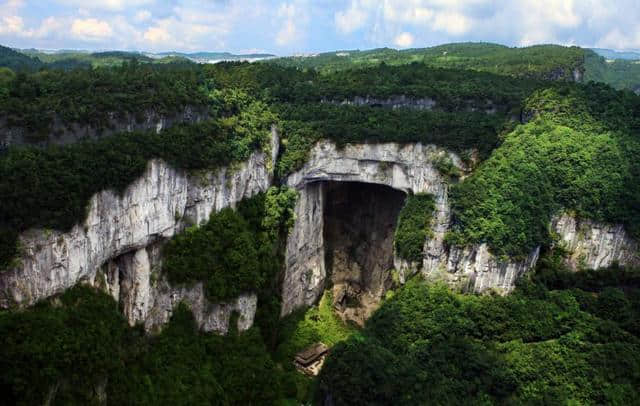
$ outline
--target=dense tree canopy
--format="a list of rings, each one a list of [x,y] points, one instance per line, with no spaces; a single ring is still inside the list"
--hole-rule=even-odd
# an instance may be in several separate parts
[[[640,288],[637,284],[638,272],[626,278],[625,290],[621,290],[615,282],[621,279],[620,270],[599,271],[597,278],[605,284],[587,284],[582,278],[555,268],[543,268],[550,263],[543,261],[535,282],[525,282],[511,296],[471,296],[454,293],[443,285],[430,285],[418,280],[412,280],[374,314],[363,331],[334,348],[320,376],[321,398],[330,398],[335,405],[494,404],[616,404],[633,403],[640,385],[640,329]],[[555,287],[543,285],[542,280],[555,281]],[[554,279],[543,275],[553,271]]]

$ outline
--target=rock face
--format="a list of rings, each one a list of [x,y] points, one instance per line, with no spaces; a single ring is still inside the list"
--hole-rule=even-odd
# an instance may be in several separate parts
[[[553,229],[560,236],[560,240],[569,253],[567,260],[568,265],[573,269],[596,269],[609,267],[616,263],[623,266],[640,266],[640,245],[628,236],[622,225],[603,224],[589,220],[577,220],[572,216],[564,213],[553,218],[552,225]]]
[[[396,95],[398,96],[393,96],[383,99],[366,96],[366,97],[359,96],[339,102],[323,100],[326,102],[345,105],[366,106],[376,106],[396,109],[399,108],[410,108],[420,110],[433,110],[436,106],[436,101],[430,98],[411,98],[404,95]]]
[[[406,193],[429,193],[436,196],[436,204],[443,205],[437,198],[447,196],[448,182],[434,167],[433,162],[447,152],[432,145],[413,144],[403,145],[393,143],[348,145],[344,149],[340,149],[330,141],[321,141],[311,150],[309,161],[298,171],[290,175],[286,180],[287,186],[297,188],[300,194],[295,209],[296,221],[288,240],[285,257],[285,272],[282,291],[282,305],[281,314],[285,315],[300,307],[311,305],[317,301],[325,288],[327,273],[325,265],[325,245],[323,236],[326,182],[361,182],[388,186]],[[463,169],[463,164],[457,156],[450,154],[455,165]]]
[[[463,174],[468,170],[458,156],[432,145],[387,143],[348,145],[341,149],[325,139],[314,146],[305,165],[285,179],[285,184],[300,191],[295,208],[296,221],[287,241],[282,289],[281,315],[286,315],[298,308],[315,304],[329,283],[334,287],[334,306],[345,306],[355,296],[364,312],[344,310],[345,317],[357,321],[366,317],[391,285],[391,266],[396,267],[398,283],[403,283],[409,275],[419,271],[427,277],[443,279],[471,291],[482,292],[491,289],[506,293],[513,289],[516,279],[537,264],[539,248],[521,261],[502,262],[490,253],[487,246],[447,247],[443,239],[451,224],[451,212],[448,197],[449,179],[437,171],[435,163],[446,154]],[[0,308],[28,306],[80,283],[87,283],[101,288],[118,300],[130,324],[142,323],[147,330],[155,330],[168,321],[177,303],[185,302],[190,305],[201,329],[226,333],[232,313],[239,313],[237,329],[244,330],[252,325],[257,303],[255,294],[246,294],[225,303],[210,303],[205,297],[203,285],[172,286],[162,272],[161,250],[165,241],[188,225],[201,224],[214,212],[267,189],[272,184],[272,170],[278,151],[278,138],[274,129],[270,155],[257,151],[244,163],[215,171],[190,173],[172,168],[159,159],[149,162],[146,172],[120,195],[108,190],[96,194],[91,199],[86,220],[66,233],[48,230],[31,230],[20,235],[22,254],[18,266],[0,274]],[[569,263],[574,268],[600,268],[615,264],[640,266],[639,244],[627,236],[622,226],[579,221],[565,214],[555,217],[551,226],[571,253]],[[425,242],[422,262],[418,264],[389,258],[392,248],[390,232],[396,225],[385,215],[375,219],[371,213],[396,212],[404,194],[428,193],[434,196],[435,208],[431,225],[432,237]],[[353,182],[394,189],[393,193],[373,192],[362,202],[352,197],[342,202]],[[346,186],[347,192],[335,193]]]
[[[451,222],[451,211],[446,193],[435,198],[435,211],[431,226],[434,235],[425,242],[421,270],[426,277],[431,278],[442,279],[467,291],[480,293],[489,289],[494,289],[502,293],[506,293],[514,289],[516,279],[536,264],[539,254],[539,249],[534,250],[524,261],[500,261],[490,253],[487,244],[480,244],[464,247],[448,247],[444,242],[445,235],[449,229]],[[420,264],[408,264],[400,262],[396,264],[403,279],[405,273],[413,271]]]
[[[367,96],[357,96],[351,99],[335,100],[325,99],[321,102],[334,104],[345,105],[379,107],[395,109],[404,108],[429,111],[436,110],[440,107],[435,100],[427,97],[419,98],[415,98],[404,95],[396,95],[385,98],[378,98]],[[485,100],[481,106],[476,100],[466,100],[466,107],[461,108],[465,111],[483,111],[489,114],[495,113],[499,110],[506,110],[505,106],[499,106],[490,100]]]
[[[121,305],[125,316],[131,325],[142,323],[147,331],[156,331],[169,321],[177,304],[183,302],[189,306],[200,329],[204,331],[213,331],[223,334],[228,332],[230,318],[235,311],[238,315],[237,327],[238,331],[244,331],[252,327],[257,305],[257,297],[255,293],[244,294],[226,303],[210,303],[206,298],[203,284],[172,286],[162,272],[162,243],[156,243],[111,260],[98,271],[93,281],[94,285],[110,293]]]
[[[170,115],[165,115],[153,110],[147,111],[137,118],[130,113],[120,117],[112,116],[109,121],[107,128],[101,129],[92,126],[76,124],[66,124],[57,116],[52,124],[50,134],[44,136],[35,136],[27,132],[24,128],[8,127],[5,120],[0,117],[0,150],[13,145],[37,145],[41,146],[69,144],[81,140],[102,137],[121,132],[127,132],[153,130],[159,132],[174,125],[181,123],[197,123],[208,118],[207,108],[187,106],[180,112]]]
[[[390,187],[375,184],[344,182],[328,182],[325,187],[326,191],[326,200],[324,210],[325,267],[331,283],[334,309],[343,320],[362,325],[371,315],[386,292],[394,286],[394,280],[389,270],[393,268],[394,256],[393,244],[398,217],[406,199],[406,194]]]
[[[442,279],[471,292],[496,291],[503,294],[513,290],[517,278],[535,266],[541,250],[537,248],[521,261],[501,261],[491,254],[486,243],[463,247],[447,247],[443,239],[451,224],[451,212],[448,200],[448,180],[435,169],[434,160],[443,154],[449,154],[456,166],[464,172],[466,169],[458,157],[431,145],[368,144],[348,145],[343,149],[328,141],[321,141],[312,149],[309,160],[304,167],[287,178],[286,185],[299,189],[300,197],[295,207],[296,221],[286,247],[285,272],[282,289],[282,315],[286,315],[298,308],[315,304],[330,281],[335,286],[337,281],[330,278],[326,254],[328,244],[324,228],[328,227],[326,217],[328,190],[332,182],[360,182],[384,185],[408,193],[429,193],[435,197],[435,209],[431,223],[432,237],[425,241],[422,264],[411,263],[395,257],[393,262],[400,284],[404,282],[409,275],[418,271],[428,278]],[[639,244],[629,238],[620,225],[608,225],[590,221],[577,222],[574,218],[564,215],[556,218],[551,225],[572,253],[570,263],[574,268],[583,267],[597,269],[617,263],[629,266],[640,266]],[[358,275],[342,275],[360,282],[370,280],[383,280],[389,274],[381,274],[373,278],[361,276],[368,271],[361,268]],[[384,291],[376,288],[372,282],[360,287],[377,300]]]
[[[248,161],[230,168],[192,174],[171,167],[161,160],[150,161],[144,175],[129,186],[120,196],[109,190],[98,193],[91,198],[86,220],[66,233],[47,230],[30,230],[19,237],[23,252],[18,266],[0,274],[0,307],[26,306],[63,291],[81,282],[96,284],[97,271],[106,267],[104,286],[113,296],[121,301],[126,315],[131,323],[143,322],[150,327],[169,317],[157,316],[150,323],[146,320],[157,306],[167,310],[167,303],[174,303],[182,297],[195,304],[201,298],[203,307],[209,312],[221,311],[208,306],[199,286],[174,291],[166,287],[162,290],[171,300],[154,297],[159,291],[151,286],[151,269],[155,259],[150,259],[145,249],[172,236],[189,224],[201,224],[207,220],[210,214],[266,190],[272,182],[272,163],[277,155],[278,141],[274,129],[271,156],[255,151]],[[221,325],[204,314],[198,321],[206,328]],[[239,307],[251,308],[243,302]]]

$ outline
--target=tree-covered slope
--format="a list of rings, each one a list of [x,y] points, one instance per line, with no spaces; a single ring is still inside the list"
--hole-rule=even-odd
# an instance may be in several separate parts
[[[284,66],[315,69],[326,72],[358,67],[372,66],[384,63],[391,65],[399,65],[419,62],[431,67],[465,69],[506,75],[523,78],[556,79],[573,80],[573,69],[581,69],[584,51],[577,47],[565,47],[553,45],[542,45],[520,48],[512,48],[501,45],[488,43],[454,43],[419,49],[397,50],[386,48],[363,51],[340,51],[320,54],[313,56],[279,58],[268,62]]]
[[[286,374],[277,368],[266,349],[258,327],[239,335],[234,333],[227,337],[199,332],[190,310],[185,306],[178,306],[169,324],[159,336],[147,337],[140,329],[129,327],[111,297],[87,287],[75,287],[58,298],[46,302],[24,312],[0,313],[0,334],[3,344],[0,349],[0,390],[2,394],[1,404],[29,405],[46,403],[61,404],[153,405],[158,404],[190,405],[197,404],[224,405],[270,404],[284,398],[288,380]]]
[[[542,265],[534,282],[524,282],[510,297],[460,295],[441,285],[430,285],[419,280],[412,280],[389,300],[368,320],[364,330],[334,348],[320,375],[319,405],[327,398],[335,405],[498,404],[632,404],[637,400],[640,383],[640,290],[638,274],[614,269],[593,274],[568,274],[556,268]]]
[[[43,62],[36,57],[31,57],[6,47],[0,45],[0,67],[8,68],[15,71],[20,70],[34,70],[43,66]]]
[[[606,83],[617,89],[629,89],[637,92],[640,87],[640,60],[620,59],[607,59],[594,53],[587,53],[585,56],[585,73],[584,80],[598,82]]]
[[[625,225],[626,230],[634,237],[640,236],[640,164],[637,158],[640,154],[640,98],[629,93],[618,92],[604,85],[560,86],[539,91],[529,98],[526,108],[533,120],[520,126],[505,137],[504,141],[470,177],[453,188],[451,199],[455,218],[454,231],[447,236],[450,244],[462,244],[486,242],[496,254],[513,256],[526,255],[537,246],[550,243],[549,225],[552,216],[563,210],[571,211],[580,217]]]
[[[53,131],[52,125],[55,119],[69,126],[73,124],[88,125],[101,129],[109,125],[112,120],[129,114],[137,117],[150,110],[167,115],[174,114],[182,110],[187,106],[201,107],[206,105],[206,92],[201,88],[203,81],[196,71],[183,67],[165,68],[142,65],[134,61],[115,68],[79,69],[68,72],[57,70],[44,70],[32,73],[21,72],[0,83],[0,118],[6,122],[4,130],[14,127],[24,128],[33,138],[49,136]]]

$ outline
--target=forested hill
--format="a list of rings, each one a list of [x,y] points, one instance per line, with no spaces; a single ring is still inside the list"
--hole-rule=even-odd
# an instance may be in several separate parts
[[[640,65],[635,61],[617,58],[615,53],[607,53],[608,60],[592,50],[575,47],[566,47],[555,45],[540,45],[518,48],[489,43],[453,43],[427,48],[400,50],[385,48],[361,51],[357,50],[350,50],[321,53],[316,55],[287,57],[274,59],[268,62],[283,66],[327,72],[378,65],[382,63],[389,65],[400,65],[418,62],[432,67],[465,69],[523,78],[562,80],[593,81],[607,83],[618,89],[633,89],[640,84]]]
[[[357,67],[373,66],[382,63],[390,65],[399,65],[417,62],[433,67],[466,69],[520,77],[546,79],[560,79],[573,80],[573,70],[582,68],[585,50],[577,47],[566,47],[554,45],[542,45],[520,48],[515,48],[489,43],[455,43],[426,48],[399,50],[385,48],[362,51],[356,50],[338,51],[303,57],[289,57],[276,59],[270,62],[285,66],[316,69],[325,72]]]
[[[37,58],[28,56],[22,53],[13,50],[13,49],[6,47],[0,45],[0,68],[5,67],[14,70],[32,70],[41,68],[44,64]]]

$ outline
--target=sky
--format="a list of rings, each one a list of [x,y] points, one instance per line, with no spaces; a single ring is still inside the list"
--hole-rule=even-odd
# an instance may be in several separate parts
[[[17,48],[164,51],[226,51],[238,53],[267,52],[279,55],[303,54],[342,49],[366,49],[382,47],[405,48],[431,46],[448,42],[479,41],[495,42],[511,46],[523,46],[542,43],[552,43],[624,50],[640,49],[640,0],[317,0],[22,0],[0,0],[0,44]]]

